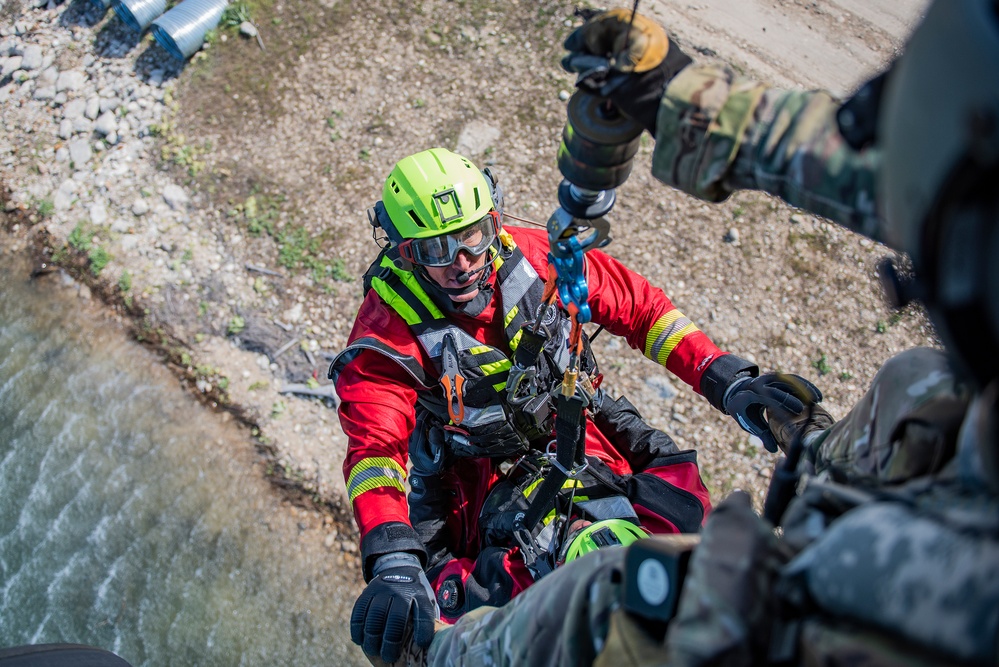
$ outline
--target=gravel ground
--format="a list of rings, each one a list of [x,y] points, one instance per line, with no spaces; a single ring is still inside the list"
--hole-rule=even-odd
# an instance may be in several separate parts
[[[568,2],[449,0],[353,4],[340,0],[271,1],[250,6],[260,40],[239,34],[240,16],[213,36],[210,46],[181,68],[154,42],[85,3],[6,0],[0,9],[0,147],[3,251],[29,253],[74,275],[81,298],[100,297],[207,402],[236,415],[253,430],[271,477],[288,493],[344,517],[340,468],[346,445],[330,399],[280,393],[288,384],[325,383],[326,356],[343,348],[361,298],[360,277],[376,252],[364,212],[378,197],[383,179],[398,158],[434,145],[452,148],[499,173],[511,213],[543,224],[556,204],[556,149],[573,80],[558,67],[562,40],[578,22]],[[829,411],[840,417],[856,402],[884,359],[907,347],[935,343],[925,317],[915,309],[893,314],[882,303],[873,268],[886,249],[758,193],[742,193],[719,205],[707,205],[665,187],[649,175],[651,141],[645,141],[611,216],[614,242],[606,249],[657,284],[719,345],[770,369],[798,372],[821,386]],[[762,501],[774,459],[691,390],[614,337],[603,333],[594,344],[611,394],[626,394],[652,424],[670,432],[682,447],[696,448],[705,478],[716,499],[738,487]],[[847,11],[832,2],[791,3],[794,9],[749,2],[764,9],[777,45],[811,52],[809,39],[866,44],[852,77],[891,58],[910,21]],[[730,41],[732,26],[719,25],[719,3],[677,5],[659,0],[653,12],[677,22],[678,42],[699,59],[721,54],[745,71],[786,83],[824,84],[842,91],[840,64],[830,79],[808,59],[789,65],[754,44]],[[816,15],[817,29],[801,27]]]

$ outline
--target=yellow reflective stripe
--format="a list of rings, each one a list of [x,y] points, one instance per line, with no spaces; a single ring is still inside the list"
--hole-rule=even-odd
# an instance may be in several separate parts
[[[661,317],[657,320],[649,332],[647,336],[644,354],[650,359],[654,359],[653,352],[653,346],[661,334],[678,319],[684,316],[678,309],[674,309]]]
[[[506,381],[503,381],[503,382],[492,385],[493,389],[498,392],[503,392],[506,388]]]
[[[405,471],[394,459],[387,457],[371,457],[360,460],[353,468],[347,480],[347,488],[351,503],[362,493],[378,488],[394,488],[401,492],[406,493],[403,485],[406,475]]]
[[[542,525],[547,525],[555,518],[556,514],[556,510],[552,509],[541,521]],[[574,502],[584,502],[590,499],[585,496],[576,496]],[[564,484],[562,488],[567,488]],[[580,484],[576,486],[582,486]]]
[[[499,361],[481,365],[480,368],[485,375],[493,375],[510,369],[513,363],[508,359],[504,359]]]
[[[519,329],[511,340],[509,344],[512,351],[516,351],[523,333],[523,329]]]
[[[514,305],[512,309],[506,314],[504,321],[504,329],[507,328],[519,312],[519,305]]]
[[[382,258],[381,267],[390,269],[407,289],[413,293],[429,312],[434,319],[440,319],[444,317],[443,313],[419,284],[415,276],[412,272],[398,270],[394,268],[394,264],[387,258]],[[389,286],[387,282],[375,276],[372,280],[372,286],[379,295],[411,326],[422,322],[417,314],[396,291]]]
[[[468,352],[473,355],[491,351],[494,349],[490,347],[485,345],[481,346],[477,346],[469,348]]]
[[[523,491],[525,498],[529,498],[534,491],[544,480],[543,478],[537,480],[525,488]],[[580,489],[583,485],[581,481],[572,479],[566,479],[563,483],[562,487],[563,489],[575,487]]]
[[[665,366],[668,358],[670,354],[681,341],[685,337],[689,334],[699,330],[697,326],[692,323],[684,327],[679,331],[668,338],[662,347],[656,360],[660,365]]]
[[[399,277],[402,282],[414,293],[435,319],[442,319],[444,315],[431,298],[419,284],[415,274],[409,271],[400,271],[393,269]],[[383,258],[383,266],[387,262],[392,268],[395,265],[387,258]]]

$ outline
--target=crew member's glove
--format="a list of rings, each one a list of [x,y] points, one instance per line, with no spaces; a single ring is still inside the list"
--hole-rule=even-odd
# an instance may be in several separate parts
[[[692,60],[675,43],[671,43],[662,27],[647,17],[635,14],[633,23],[631,10],[620,8],[597,14],[569,35],[563,46],[570,52],[562,61],[562,66],[566,71],[578,73],[577,87],[596,95],[607,98],[626,115],[640,123],[654,135],[660,101],[668,82]]]
[[[823,399],[820,390],[806,379],[796,375],[780,373],[767,373],[755,378],[743,378],[732,384],[726,392],[724,399],[724,410],[732,415],[744,430],[760,438],[769,452],[777,452],[779,446],[785,454],[796,437],[802,438],[809,433],[818,430],[823,430],[833,425],[834,421],[829,413],[817,405]]]
[[[372,570],[374,576],[353,606],[350,622],[351,639],[369,655],[378,656],[388,664],[399,660],[411,628],[413,643],[422,648],[428,648],[434,636],[435,622],[440,616],[434,593],[417,556],[402,551],[379,556]]]

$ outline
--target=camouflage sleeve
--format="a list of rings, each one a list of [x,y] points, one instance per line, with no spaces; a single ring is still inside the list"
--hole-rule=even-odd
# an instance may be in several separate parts
[[[707,201],[722,201],[739,188],[761,190],[779,197],[794,206],[813,212],[878,241],[882,240],[881,225],[876,213],[875,192],[880,155],[876,149],[852,150],[841,137],[834,115],[840,103],[826,92],[787,91],[766,87],[721,65],[689,65],[669,84],[659,110],[653,172],[657,179]]]

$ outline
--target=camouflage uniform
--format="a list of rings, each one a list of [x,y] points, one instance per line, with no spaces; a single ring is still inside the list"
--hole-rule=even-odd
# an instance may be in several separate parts
[[[436,634],[428,652],[408,657],[412,665],[744,665],[788,661],[800,664],[941,664],[947,660],[996,665],[999,630],[999,495],[981,476],[980,446],[999,404],[997,394],[971,399],[939,350],[915,349],[887,361],[865,396],[843,420],[809,441],[798,467],[797,495],[784,513],[780,538],[753,510],[746,494],[735,493],[715,510],[693,555],[678,609],[664,636],[620,608],[625,549],[599,551],[556,571],[503,608],[479,608]],[[852,151],[839,135],[834,117],[838,102],[824,93],[778,91],[739,77],[724,67],[691,65],[670,83],[660,108],[653,170],[657,178],[702,198],[718,202],[739,188],[762,189],[878,240],[883,237],[875,209],[877,151]]]

